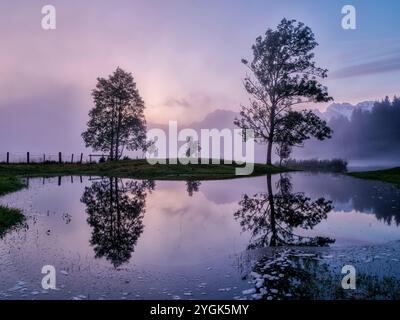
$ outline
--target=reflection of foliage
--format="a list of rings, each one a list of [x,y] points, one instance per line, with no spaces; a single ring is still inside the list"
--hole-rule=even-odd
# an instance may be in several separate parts
[[[201,182],[196,180],[188,180],[187,182],[186,180],[186,185],[188,194],[190,197],[193,196],[194,191],[195,192],[198,192],[201,184]]]
[[[281,176],[277,184],[278,192],[274,195],[272,191],[271,175],[267,175],[267,179],[268,193],[259,193],[251,197],[245,194],[239,203],[240,207],[235,214],[235,218],[239,220],[243,230],[248,230],[252,232],[253,240],[249,248],[270,246],[289,245],[301,245],[322,246],[335,241],[333,239],[321,237],[306,237],[293,234],[293,228],[311,229],[323,220],[327,218],[327,213],[332,210],[331,202],[321,198],[313,201],[302,193],[293,193],[289,175],[285,175]]]
[[[391,185],[373,181],[367,181],[359,179],[347,179],[344,184],[343,181],[338,179],[330,179],[329,184],[329,195],[335,203],[340,203],[345,204],[351,202],[352,206],[351,210],[355,210],[360,212],[373,213],[377,219],[384,222],[389,225],[393,225],[400,226],[400,188]],[[350,209],[344,206],[339,209],[348,212]]]
[[[63,222],[64,220],[66,224],[69,224],[72,220],[72,216],[70,214],[66,213],[65,212],[62,216]]]
[[[125,182],[117,178],[109,178],[93,183],[91,187],[86,187],[81,200],[86,206],[86,211],[89,216],[87,220],[89,224],[93,229],[90,243],[94,246],[96,257],[101,257],[105,256],[116,267],[129,260],[134,249],[136,242],[143,230],[143,225],[142,221],[145,210],[145,200],[147,195],[146,191],[154,189],[154,182],[150,181],[133,181]]]

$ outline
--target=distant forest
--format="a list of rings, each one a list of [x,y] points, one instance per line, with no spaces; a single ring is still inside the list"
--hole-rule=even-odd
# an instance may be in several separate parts
[[[306,158],[315,157],[321,158],[328,157],[341,157],[349,160],[370,159],[376,159],[395,160],[400,158],[400,98],[395,96],[391,101],[388,97],[381,101],[375,102],[374,106],[371,111],[356,109],[354,110],[350,119],[343,116],[335,117],[328,121],[328,125],[332,128],[334,132],[332,138],[323,142],[311,140],[306,143],[305,148],[297,150],[296,155]]]

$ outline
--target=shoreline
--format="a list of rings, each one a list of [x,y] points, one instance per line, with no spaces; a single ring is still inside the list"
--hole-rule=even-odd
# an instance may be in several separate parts
[[[145,160],[120,160],[120,161],[90,164],[53,163],[37,164],[0,164],[0,176],[25,177],[39,177],[80,175],[85,176],[102,176],[139,179],[160,180],[210,180],[229,179],[287,172],[292,171],[286,168],[263,164],[254,164],[254,171],[249,175],[235,175],[235,169],[242,166],[234,164],[191,164],[187,165],[177,164],[159,164],[151,165]]]
[[[390,168],[392,169],[378,170],[371,171],[351,172],[347,174],[353,177],[356,178],[371,180],[375,180],[384,182],[391,183],[399,187],[400,187],[400,167]]]

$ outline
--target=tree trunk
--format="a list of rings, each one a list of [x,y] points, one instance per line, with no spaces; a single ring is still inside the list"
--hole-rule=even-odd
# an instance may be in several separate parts
[[[112,128],[111,133],[111,139],[110,150],[110,154],[109,156],[111,161],[113,160],[114,156],[114,137],[113,139],[114,133]]]
[[[270,130],[268,139],[267,156],[267,163],[268,165],[272,165],[272,152],[274,136],[275,124],[275,108],[274,105],[271,109],[270,120],[269,118],[270,124]]]
[[[110,160],[112,161],[114,158],[114,116],[112,113],[111,130],[111,134],[110,151]]]
[[[119,138],[120,134],[120,127],[119,129],[120,124],[119,123],[120,121],[118,120],[117,128],[116,133],[116,139],[115,156],[115,160],[118,160],[119,158],[119,144],[120,136]]]
[[[272,139],[269,139],[267,149],[267,163],[265,164],[271,165],[272,163],[272,150],[273,144]]]
[[[115,131],[116,113],[116,109],[115,111],[116,105],[115,99],[114,101],[113,99],[111,118],[111,140],[110,155],[110,159],[111,161],[115,159],[114,154],[115,156],[115,152],[114,150],[116,141],[114,139]]]
[[[109,192],[110,196],[109,211],[108,218],[110,222],[111,225],[112,226],[114,222],[113,215],[114,206],[113,201],[114,196],[113,195],[113,178],[109,178]],[[112,232],[113,228],[111,226],[110,230],[110,231],[109,235],[111,239],[112,237]]]
[[[116,220],[117,218],[116,224],[116,228],[117,236],[121,235],[120,234],[121,222],[121,215],[119,203],[119,193],[118,178],[115,178],[115,185],[116,203]]]
[[[117,118],[117,122],[116,137],[115,160],[119,160],[120,154],[119,156],[120,139],[120,135],[122,120],[122,112],[121,103],[119,100],[118,105]]]
[[[271,236],[269,246],[273,247],[277,246],[278,242],[278,239],[276,227],[275,210],[274,201],[274,197],[272,189],[272,179],[271,174],[267,174],[267,180],[268,198],[270,210],[270,216]]]

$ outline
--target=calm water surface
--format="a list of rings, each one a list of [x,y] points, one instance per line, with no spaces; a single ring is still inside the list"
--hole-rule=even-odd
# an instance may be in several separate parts
[[[130,179],[74,177],[29,179],[29,188],[0,198],[0,203],[22,209],[27,217],[26,226],[10,232],[0,241],[0,299],[225,299],[239,298],[250,283],[242,277],[248,273],[253,263],[266,247],[293,244],[327,243],[333,248],[381,244],[400,239],[400,190],[388,184],[362,180],[340,175],[299,173],[290,174],[219,181],[192,181],[184,182],[128,180]],[[46,291],[41,288],[41,270],[44,265],[53,265],[57,271],[57,290]]]

